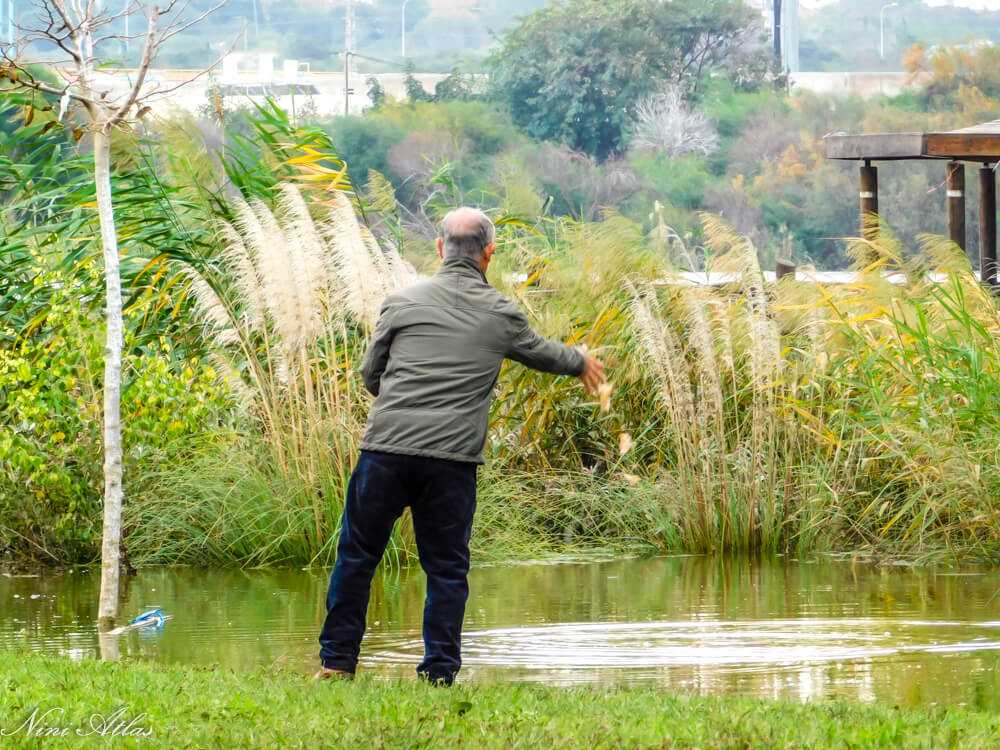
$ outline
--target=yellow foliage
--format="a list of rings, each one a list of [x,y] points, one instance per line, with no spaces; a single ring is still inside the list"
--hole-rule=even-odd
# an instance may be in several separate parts
[[[995,116],[1000,108],[1000,102],[987,96],[978,86],[962,84],[956,95],[956,100],[964,116],[969,120],[985,120]]]
[[[934,53],[930,62],[935,81],[940,84],[947,85],[951,84],[958,75],[961,67],[965,67],[962,63],[965,56],[962,52],[945,48],[941,48]]]
[[[902,60],[902,64],[905,70],[912,75],[927,71],[927,66],[926,51],[923,45],[918,43],[911,46],[904,54]]]
[[[765,164],[760,175],[754,178],[753,185],[755,189],[765,189],[782,183],[799,180],[809,174],[809,168],[800,155],[798,148],[793,144],[787,147],[776,162]]]

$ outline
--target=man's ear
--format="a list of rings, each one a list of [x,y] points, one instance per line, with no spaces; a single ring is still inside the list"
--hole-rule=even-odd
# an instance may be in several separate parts
[[[488,266],[493,255],[497,247],[495,242],[488,244],[484,250],[482,268],[484,272]]]
[[[436,242],[437,252],[439,258],[444,260],[444,242],[443,238],[438,238]]]

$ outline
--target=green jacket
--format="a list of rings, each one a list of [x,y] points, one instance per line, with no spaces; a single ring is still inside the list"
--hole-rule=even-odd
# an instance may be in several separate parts
[[[468,259],[447,259],[436,276],[387,297],[361,369],[366,387],[376,398],[369,415],[362,449],[467,462],[482,463],[491,401],[502,362],[506,357],[543,372],[577,376],[583,371],[584,357],[578,350],[546,339],[534,332],[518,306],[491,287],[476,263]]]

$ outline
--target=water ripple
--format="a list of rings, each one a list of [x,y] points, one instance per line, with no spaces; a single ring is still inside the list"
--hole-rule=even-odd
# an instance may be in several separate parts
[[[533,627],[495,628],[467,632],[463,639],[463,660],[467,665],[506,666],[534,670],[559,669],[645,669],[676,666],[777,665],[818,664],[853,661],[919,653],[962,653],[1000,650],[1000,641],[969,637],[970,628],[998,628],[1000,623],[967,623],[953,621],[860,619],[786,619],[744,622],[722,621],[674,621],[635,623],[567,623]],[[408,662],[423,652],[423,642],[418,638],[379,638],[369,659],[374,663]]]

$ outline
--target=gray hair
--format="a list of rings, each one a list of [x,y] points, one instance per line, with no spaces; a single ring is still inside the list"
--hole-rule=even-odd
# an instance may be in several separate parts
[[[444,258],[466,258],[478,261],[482,260],[486,248],[495,241],[496,233],[494,224],[485,213],[477,209],[463,207],[454,210],[445,216],[441,229],[441,236],[444,242]]]

